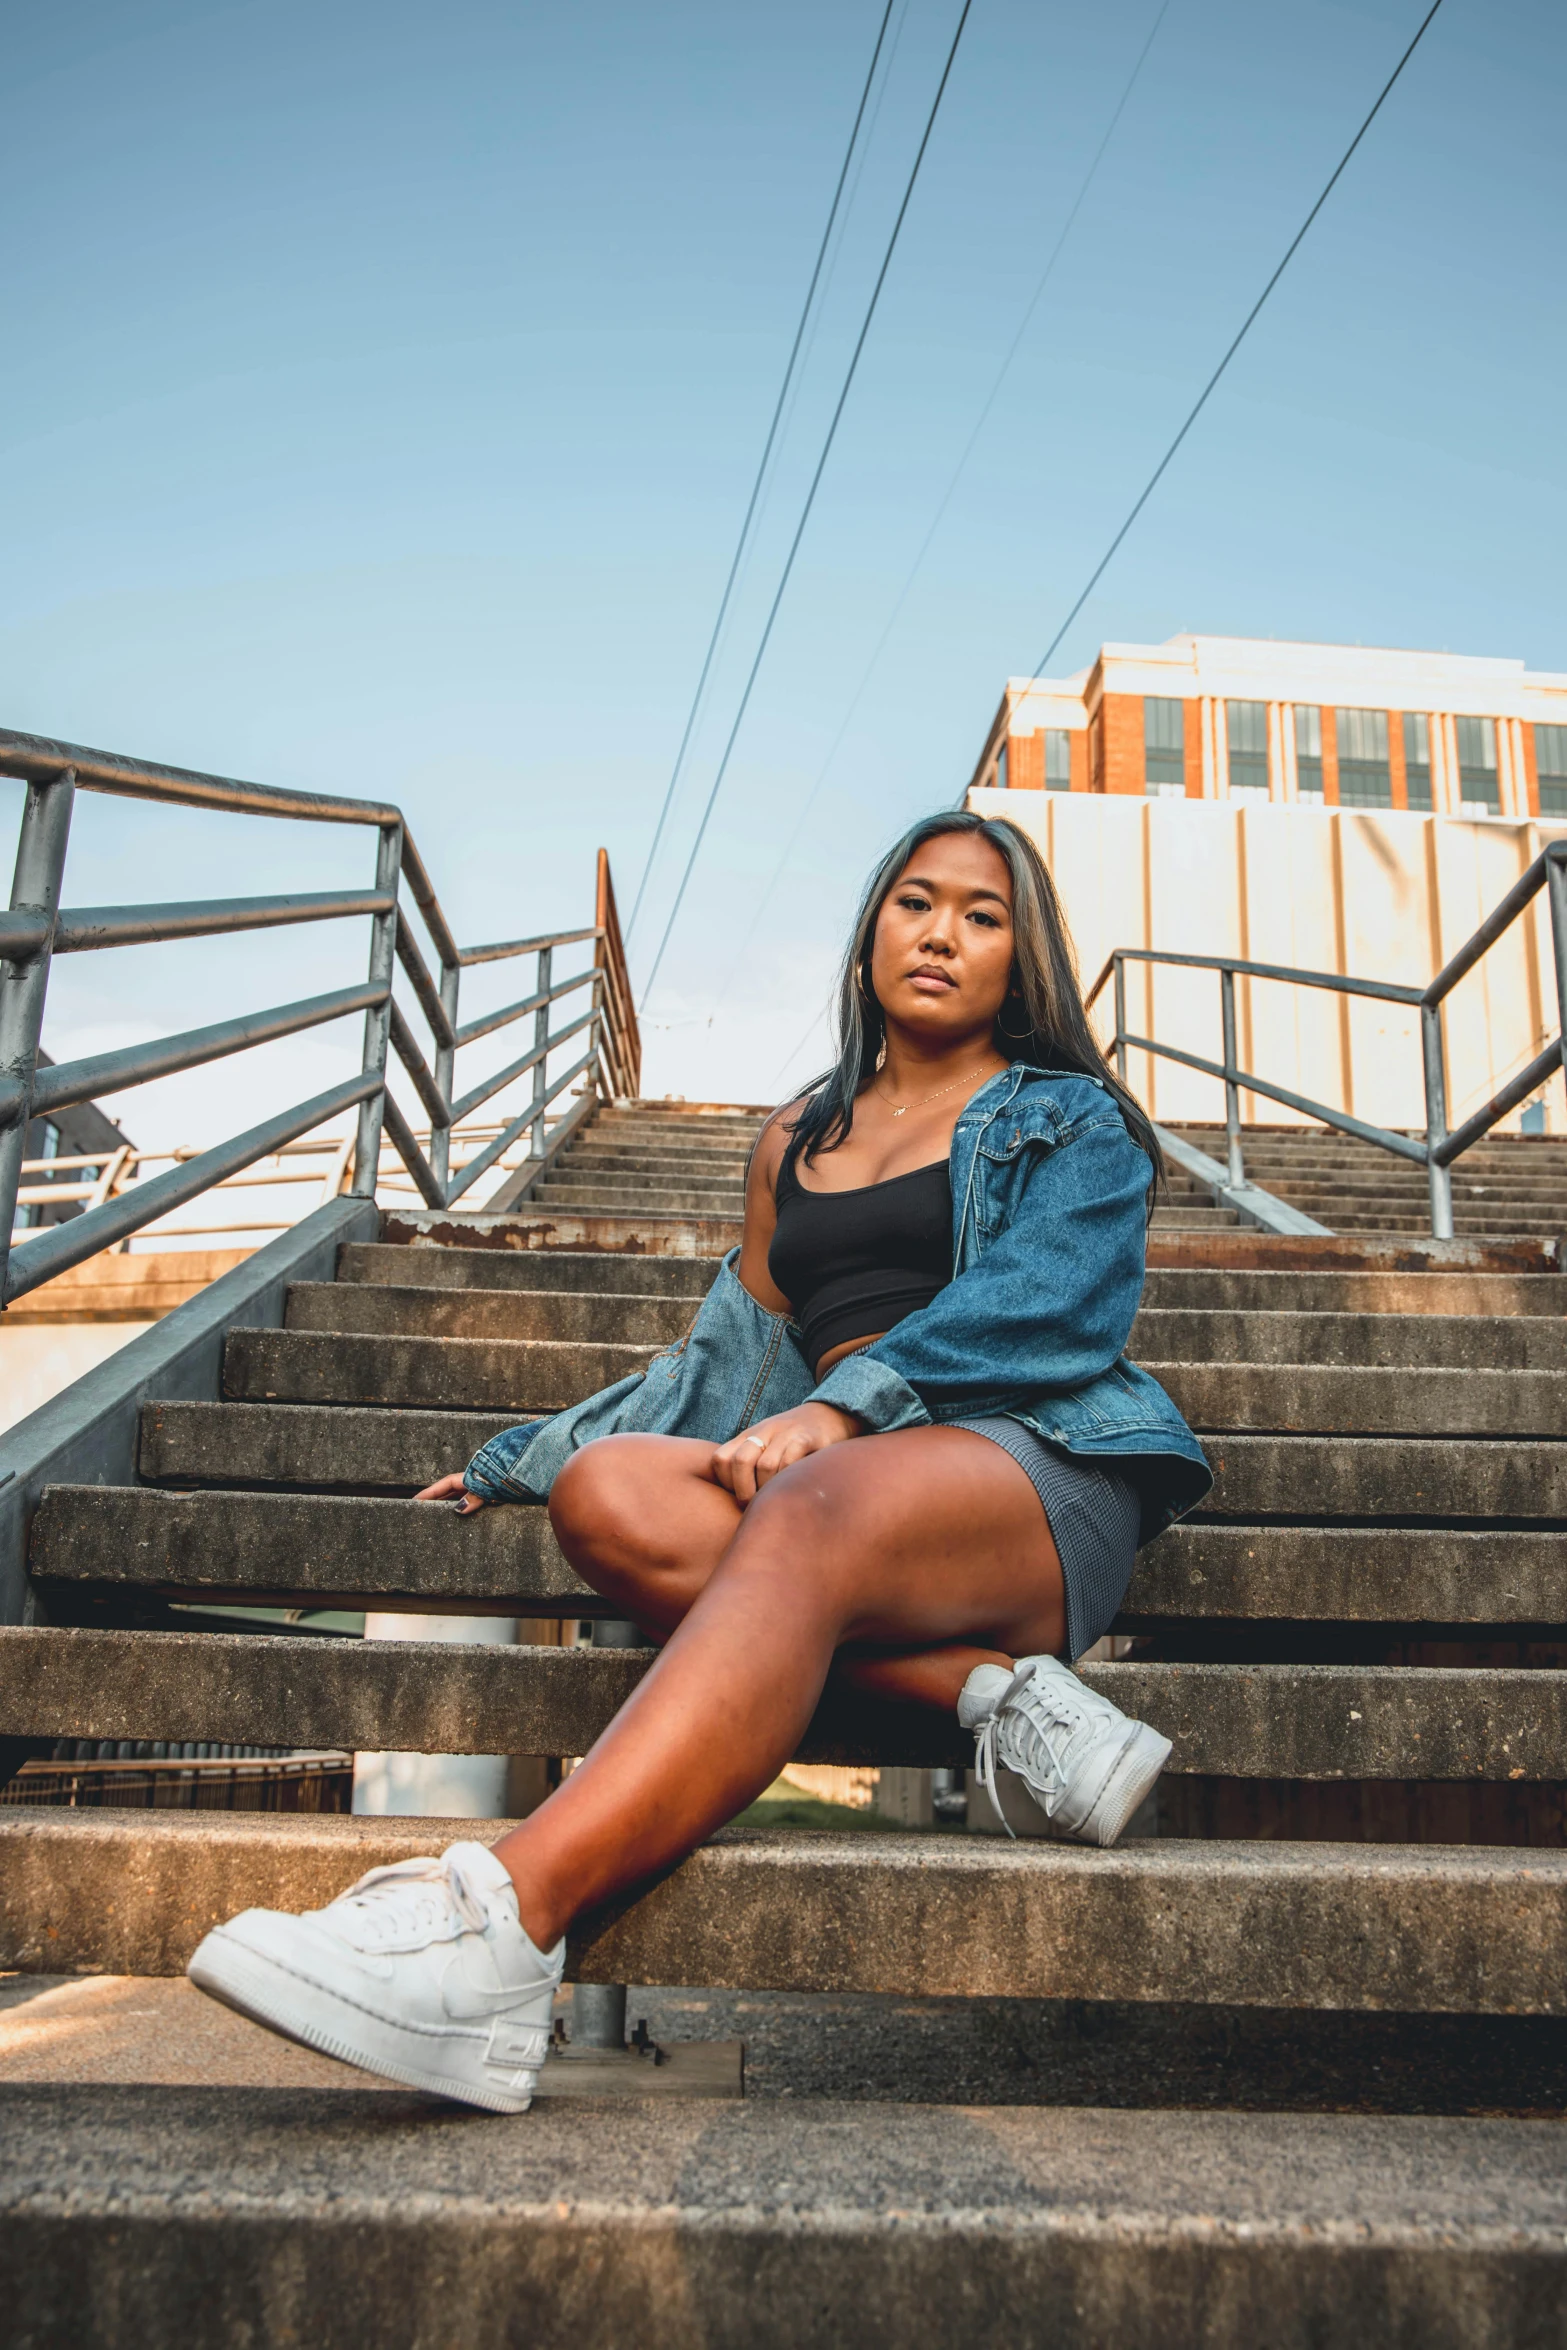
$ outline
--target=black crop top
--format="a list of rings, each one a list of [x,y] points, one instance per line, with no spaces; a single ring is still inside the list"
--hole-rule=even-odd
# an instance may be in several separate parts
[[[834,1347],[885,1332],[907,1315],[926,1306],[952,1277],[952,1216],[949,1166],[946,1159],[875,1184],[837,1192],[807,1191],[800,1183],[791,1158],[781,1162],[776,1188],[777,1223],[767,1259],[771,1279],[791,1304],[813,1372]]]

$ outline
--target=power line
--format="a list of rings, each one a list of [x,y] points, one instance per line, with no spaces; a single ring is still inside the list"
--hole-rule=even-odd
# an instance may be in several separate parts
[[[858,366],[951,72],[973,0],[965,0],[843,383],[725,748],[656,954],[643,989],[645,1001],[656,979],[749,703]]]
[[[1138,517],[1333,190],[1441,6],[1442,0],[1434,1],[1306,217],[1160,461],[1031,674],[1035,680],[1040,677]]]
[[[791,386],[815,295],[824,265],[896,0],[887,1],[796,331],[719,608],[627,926],[627,938],[633,930],[661,840],[721,634]]]
[[[1163,0],[1067,215],[913,563],[832,744],[810,790],[715,1000],[724,1001],[737,969],[765,915],[910,594],[1018,352],[1136,84],[1172,0]]]

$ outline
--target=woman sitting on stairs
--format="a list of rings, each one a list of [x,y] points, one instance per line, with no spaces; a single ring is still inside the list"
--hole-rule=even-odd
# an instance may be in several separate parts
[[[570,1925],[581,1914],[670,1868],[759,1795],[795,1752],[829,1679],[883,1699],[950,1709],[977,1735],[981,1783],[1008,1769],[1057,1835],[1111,1845],[1164,1766],[1169,1742],[1082,1684],[1067,1666],[1104,1634],[1123,1600],[1137,1548],[1200,1498],[1211,1480],[1201,1449],[1160,1386],[1123,1357],[1143,1283],[1146,1221],[1161,1160],[1151,1125],[1104,1064],[1082,1009],[1068,936],[1049,875],[1027,836],[1006,822],[948,813],[917,824],[882,863],[866,893],[841,977],[836,1066],[764,1125],[748,1171],[744,1233],[682,1343],[586,1404],[506,1432],[419,1497],[474,1512],[491,1503],[547,1501],[560,1546],[576,1571],[663,1651],[577,1770],[502,1841],[376,1870],[319,1913],[247,1912],[206,1937],[189,1967],[196,1983],[264,2024],[385,2076],[498,2111],[525,2109],[544,2053]]]

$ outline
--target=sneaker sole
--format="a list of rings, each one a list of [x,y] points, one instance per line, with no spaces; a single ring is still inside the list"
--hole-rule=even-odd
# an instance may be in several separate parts
[[[1076,1838],[1110,1848],[1117,1842],[1127,1824],[1161,1774],[1173,1750],[1172,1742],[1143,1722],[1133,1724],[1133,1734],[1116,1759],[1097,1798],[1075,1833]]]
[[[218,1929],[206,1937],[188,1964],[187,1976],[204,1992],[262,2026],[328,2056],[421,2091],[498,2113],[517,2114],[529,2110],[537,2074],[530,2074],[526,2090],[510,2090],[432,2070],[429,2065],[410,2060],[409,2036],[397,2026],[373,2017],[259,1956]]]

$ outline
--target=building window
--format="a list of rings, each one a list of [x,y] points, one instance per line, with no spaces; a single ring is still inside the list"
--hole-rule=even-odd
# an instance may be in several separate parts
[[[1265,702],[1232,700],[1225,703],[1228,750],[1228,790],[1231,799],[1267,801],[1270,797],[1268,751],[1268,707]]]
[[[1430,722],[1427,714],[1405,712],[1402,720],[1405,761],[1407,806],[1411,812],[1432,813],[1433,799],[1430,754]]]
[[[1542,816],[1567,816],[1567,725],[1536,724],[1534,730],[1539,788],[1540,812]]]
[[[1147,796],[1185,796],[1184,703],[1179,697],[1144,697],[1145,762],[1145,789]]]
[[[1392,807],[1387,714],[1381,710],[1339,709],[1336,716],[1340,805],[1384,809]]]
[[[1500,802],[1495,721],[1488,718],[1458,717],[1456,721],[1461,807],[1465,814],[1500,814]]]
[[[1320,707],[1296,704],[1293,711],[1298,793],[1299,800],[1321,804],[1324,798]]]
[[[1049,728],[1044,730],[1044,772],[1046,789],[1071,790],[1070,734],[1066,729]]]
[[[1004,741],[997,753],[995,780],[995,789],[1008,789],[1008,745]]]

